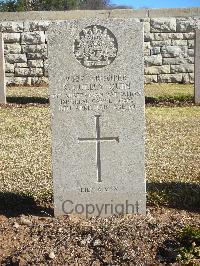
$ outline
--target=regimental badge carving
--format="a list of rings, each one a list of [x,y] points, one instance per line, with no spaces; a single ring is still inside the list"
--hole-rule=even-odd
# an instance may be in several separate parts
[[[118,49],[117,39],[112,32],[108,29],[102,26],[98,25],[91,25],[82,30],[79,35],[75,40],[74,45],[74,54],[76,58],[81,64],[87,68],[93,69],[97,68],[101,68],[111,64],[115,59],[117,55]]]

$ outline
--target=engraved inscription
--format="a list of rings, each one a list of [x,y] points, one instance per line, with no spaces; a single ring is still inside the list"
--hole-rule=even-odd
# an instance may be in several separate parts
[[[100,147],[101,141],[115,141],[119,143],[119,137],[100,137],[100,126],[99,121],[100,115],[95,115],[96,129],[96,138],[78,138],[79,142],[96,142],[96,158],[97,176],[97,182],[102,182],[101,173],[101,164]]]
[[[66,82],[63,86],[63,90],[58,94],[52,95],[53,98],[59,98],[59,110],[62,112],[75,110],[80,111],[86,111],[90,110],[97,111],[112,109],[126,111],[130,111],[136,108],[137,102],[137,98],[141,96],[141,92],[134,89],[133,85],[130,80],[126,75],[114,74],[105,75],[94,75],[89,78],[85,75],[76,75],[66,76]]]
[[[74,54],[76,58],[84,67],[93,69],[96,68],[101,68],[111,64],[117,56],[118,46],[116,38],[112,32],[108,29],[102,26],[98,25],[91,25],[82,30],[79,35],[75,40],[74,45]]]

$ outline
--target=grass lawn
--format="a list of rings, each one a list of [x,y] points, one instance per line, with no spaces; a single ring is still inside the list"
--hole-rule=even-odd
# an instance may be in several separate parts
[[[146,163],[147,185],[148,202],[155,204],[166,205],[179,208],[197,209],[200,205],[200,194],[199,190],[200,172],[200,106],[194,106],[171,107],[163,106],[161,107],[149,106],[146,109]],[[1,121],[0,122],[0,198],[13,194],[21,194],[32,197],[39,202],[51,202],[52,198],[51,150],[51,141],[49,107],[48,104],[44,105],[17,105],[11,104],[8,108],[2,107],[0,110]],[[191,98],[193,94],[193,89],[191,85],[178,85],[154,84],[146,86],[146,96],[158,99],[164,99],[175,98],[184,99]],[[7,88],[8,102],[15,102],[19,103],[32,102],[47,103],[48,95],[48,88]]]
[[[7,88],[7,105],[0,105],[0,248],[0,265],[175,265],[200,265],[200,232],[199,228],[200,192],[200,106],[192,105],[193,89],[191,85],[179,85],[153,84],[146,86],[146,167],[148,206],[146,216],[134,215],[112,216],[108,218],[95,217],[88,220],[75,216],[53,217],[51,157],[51,143],[50,120],[47,88]]]

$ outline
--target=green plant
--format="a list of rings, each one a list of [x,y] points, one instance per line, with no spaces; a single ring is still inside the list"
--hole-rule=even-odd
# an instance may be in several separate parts
[[[178,259],[180,261],[186,264],[193,265],[197,265],[195,261],[200,259],[200,229],[189,226],[187,226],[181,231],[178,238],[181,246],[178,251],[179,252]]]

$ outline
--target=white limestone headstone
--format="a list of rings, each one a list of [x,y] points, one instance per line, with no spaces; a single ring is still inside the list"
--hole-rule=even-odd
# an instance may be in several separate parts
[[[97,19],[88,19],[86,20],[75,20],[53,25],[49,28],[48,35],[50,93],[53,141],[52,145],[54,189],[55,215],[68,214],[81,214],[87,217],[92,215],[101,216],[106,216],[119,213],[145,213],[146,205],[144,159],[144,109],[145,103],[144,99],[143,56],[143,25],[132,20],[120,19],[101,20]]]

